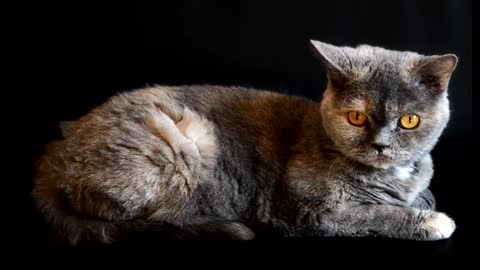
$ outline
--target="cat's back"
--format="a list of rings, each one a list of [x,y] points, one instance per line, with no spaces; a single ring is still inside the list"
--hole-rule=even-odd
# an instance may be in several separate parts
[[[123,125],[126,119],[136,119],[141,118],[143,113],[150,110],[159,110],[163,112],[175,122],[181,121],[184,110],[189,110],[213,123],[218,128],[227,130],[232,129],[241,134],[242,129],[287,129],[298,128],[297,124],[300,124],[300,120],[308,112],[317,107],[316,103],[304,97],[287,95],[272,91],[235,86],[203,85],[159,86],[144,88],[119,94],[113,97],[102,106],[91,111],[98,116],[106,116],[110,118],[117,118]]]
[[[266,152],[284,151],[280,148],[288,148],[302,131],[304,127],[303,121],[305,116],[318,108],[318,104],[304,97],[288,95],[273,91],[234,86],[229,87],[214,85],[194,85],[192,86],[164,87],[160,86],[149,90],[139,90],[137,94],[156,92],[161,93],[162,99],[166,92],[173,98],[173,103],[182,108],[187,108],[205,118],[215,126],[217,137],[237,142],[237,146],[246,145],[255,145],[261,148],[265,147]]]
[[[290,96],[270,91],[259,90],[242,87],[227,87],[212,85],[194,85],[192,86],[161,86],[149,87],[121,93],[110,98],[101,105],[93,109],[77,120],[64,122],[61,126],[64,139],[59,143],[64,145],[55,150],[61,149],[65,152],[81,154],[103,149],[105,145],[127,145],[131,139],[148,141],[159,137],[172,136],[176,132],[189,136],[202,136],[209,134],[215,137],[215,144],[222,136],[246,145],[251,144],[262,145],[262,141],[269,144],[276,143],[281,145],[294,138],[301,128],[304,116],[316,108],[318,104],[305,98],[296,96]]]
[[[169,102],[173,106],[186,107],[192,110],[203,114],[216,113],[238,110],[237,114],[243,114],[250,111],[256,114],[264,115],[272,111],[276,113],[283,110],[290,110],[295,107],[297,111],[302,111],[310,108],[316,104],[312,101],[304,97],[287,95],[271,90],[258,89],[239,86],[231,86],[211,85],[205,84],[205,85],[157,86],[140,89],[123,93],[112,98],[112,100],[125,98],[131,101],[137,101],[136,105],[151,103],[158,104],[158,102]]]

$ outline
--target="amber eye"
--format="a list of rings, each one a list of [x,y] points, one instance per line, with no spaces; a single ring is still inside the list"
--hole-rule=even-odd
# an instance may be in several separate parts
[[[399,121],[401,127],[405,129],[412,129],[416,128],[419,124],[420,122],[420,118],[418,115],[414,114],[406,114],[402,116]]]
[[[355,126],[362,126],[366,123],[367,119],[367,117],[362,113],[358,111],[350,111],[349,113],[348,111],[348,116],[347,116],[349,123]]]

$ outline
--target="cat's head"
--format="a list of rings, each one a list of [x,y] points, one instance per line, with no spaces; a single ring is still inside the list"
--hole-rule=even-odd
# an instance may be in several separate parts
[[[450,114],[447,89],[451,75],[457,65],[457,57],[453,54],[426,56],[406,51],[396,51],[364,45],[355,48],[347,47],[339,47],[316,41],[312,41],[315,52],[327,70],[328,78],[328,85],[321,104],[323,126],[338,151],[362,163],[379,168],[387,168],[393,165],[417,160],[423,155],[431,151],[448,122]]]

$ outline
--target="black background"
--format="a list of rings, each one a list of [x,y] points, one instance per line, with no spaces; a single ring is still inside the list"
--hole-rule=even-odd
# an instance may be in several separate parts
[[[426,243],[390,240],[351,239],[323,239],[308,245],[319,249],[341,253],[348,252],[376,251],[385,253],[402,252],[409,254],[435,254],[448,255],[460,250],[470,238],[465,231],[474,223],[469,215],[472,198],[463,193],[475,181],[470,175],[469,156],[472,152],[472,30],[471,1],[449,0],[414,1],[366,1],[344,0],[318,1],[270,0],[216,1],[210,0],[176,1],[158,1],[154,4],[91,3],[66,1],[55,3],[18,3],[15,58],[20,91],[28,101],[30,135],[27,146],[29,153],[28,167],[46,142],[59,137],[58,122],[77,118],[115,93],[152,84],[199,84],[203,83],[247,86],[303,96],[319,100],[326,83],[325,73],[308,48],[309,38],[334,44],[355,46],[364,43],[393,49],[416,51],[423,54],[438,54],[455,53],[459,58],[459,64],[452,78],[450,89],[452,115],[450,123],[433,153],[436,170],[431,187],[437,199],[439,210],[446,212],[457,221],[458,229],[450,240]],[[54,255],[59,253],[48,242],[41,224],[37,219],[28,219],[27,244],[43,254]],[[300,240],[281,246],[284,253],[310,254]],[[31,178],[27,175],[22,182],[23,198],[29,208],[28,193],[31,188]],[[115,246],[102,248],[102,252],[124,250]]]

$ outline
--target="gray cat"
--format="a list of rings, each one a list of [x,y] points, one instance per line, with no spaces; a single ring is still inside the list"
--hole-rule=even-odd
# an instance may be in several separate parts
[[[37,162],[33,196],[40,211],[49,223],[72,244],[84,239],[109,242],[118,238],[125,232],[155,228],[159,233],[164,229],[179,239],[221,235],[230,239],[251,239],[269,231],[284,237],[323,236],[375,236],[419,240],[436,240],[450,237],[455,229],[455,222],[443,213],[434,211],[435,201],[427,188],[434,172],[430,153],[449,120],[448,83],[457,63],[456,55],[427,56],[363,45],[356,48],[334,46],[312,40],[314,52],[327,69],[328,85],[320,104],[305,98],[236,87],[205,86],[154,87],[118,94],[76,121],[62,124],[63,140],[51,142]]]

